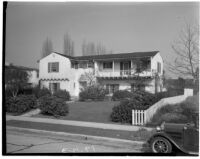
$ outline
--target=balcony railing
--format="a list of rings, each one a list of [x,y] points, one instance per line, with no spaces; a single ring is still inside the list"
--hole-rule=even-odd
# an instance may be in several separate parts
[[[118,71],[97,71],[96,76],[99,77],[133,77],[138,75],[137,73],[136,75],[135,70],[120,70]],[[144,71],[140,73],[139,73],[139,76],[143,77],[148,76],[152,76],[152,73],[149,69],[148,71]]]

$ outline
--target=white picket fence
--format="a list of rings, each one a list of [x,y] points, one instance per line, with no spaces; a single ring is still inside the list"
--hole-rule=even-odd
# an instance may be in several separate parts
[[[132,110],[132,121],[133,125],[143,125],[147,122],[145,121],[146,119],[146,110]]]
[[[132,110],[132,125],[144,125],[151,120],[151,119],[158,109],[159,109],[164,106],[168,104],[176,104],[184,101],[188,96],[192,96],[193,94],[193,90],[189,89],[184,89],[184,95],[177,96],[166,98],[164,98],[159,101],[150,107],[146,110]]]

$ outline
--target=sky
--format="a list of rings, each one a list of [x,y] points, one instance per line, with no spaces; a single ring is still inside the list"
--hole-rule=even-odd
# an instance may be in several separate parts
[[[37,60],[41,58],[42,47],[43,43],[47,37],[50,38],[53,44],[53,50],[62,53],[63,51],[63,39],[65,34],[68,33],[74,42],[75,46],[75,56],[79,56],[82,55],[81,46],[84,39],[89,42],[102,43],[108,50],[112,50],[113,53],[125,53],[143,51],[159,51],[165,63],[166,62],[175,60],[175,55],[171,47],[175,40],[177,40],[180,34],[181,29],[183,29],[186,23],[195,24],[199,24],[199,6],[198,2],[146,2],[141,3],[137,2],[120,3],[114,2],[110,3],[86,2],[61,2],[57,3],[39,2],[9,2],[6,11],[6,48],[5,53],[6,61],[17,65],[38,68]],[[169,72],[168,76],[172,76]]]

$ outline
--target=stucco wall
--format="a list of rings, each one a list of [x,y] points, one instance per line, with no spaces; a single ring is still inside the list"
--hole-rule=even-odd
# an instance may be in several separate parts
[[[71,68],[71,63],[70,59],[67,58],[62,56],[55,53],[53,53],[40,60],[39,64],[39,68],[40,72],[39,75],[39,79],[56,79],[54,80],[48,81],[41,80],[41,87],[44,86],[47,88],[49,88],[49,83],[52,82],[59,82],[60,84],[60,89],[63,89],[69,91],[70,95],[73,96],[78,96],[80,91],[79,86],[79,79],[81,75],[88,71],[92,71],[92,69],[91,68],[85,69],[80,68],[78,69]],[[50,62],[59,62],[59,72],[52,72],[54,73],[48,72],[48,63]],[[57,79],[69,79],[64,81]]]
[[[151,70],[155,70],[157,73],[157,62],[160,62],[161,64],[161,73],[158,75],[162,75],[163,73],[163,60],[160,54],[161,53],[157,53],[153,58],[152,56],[151,63]]]

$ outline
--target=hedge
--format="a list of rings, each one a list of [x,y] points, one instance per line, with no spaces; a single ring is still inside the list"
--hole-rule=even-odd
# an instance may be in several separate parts
[[[121,100],[129,98],[131,98],[133,95],[134,94],[126,90],[119,90],[115,92],[114,91],[112,98],[112,100],[117,101],[117,100]]]
[[[64,100],[65,101],[69,101],[70,99],[70,95],[68,91],[64,90],[59,90],[55,92],[54,95],[55,96]]]
[[[101,86],[97,85],[92,85],[94,86],[89,86],[82,90],[79,94],[79,99],[80,101],[93,100],[95,101],[98,100],[96,101],[100,100],[104,100],[106,94],[106,90]]]

